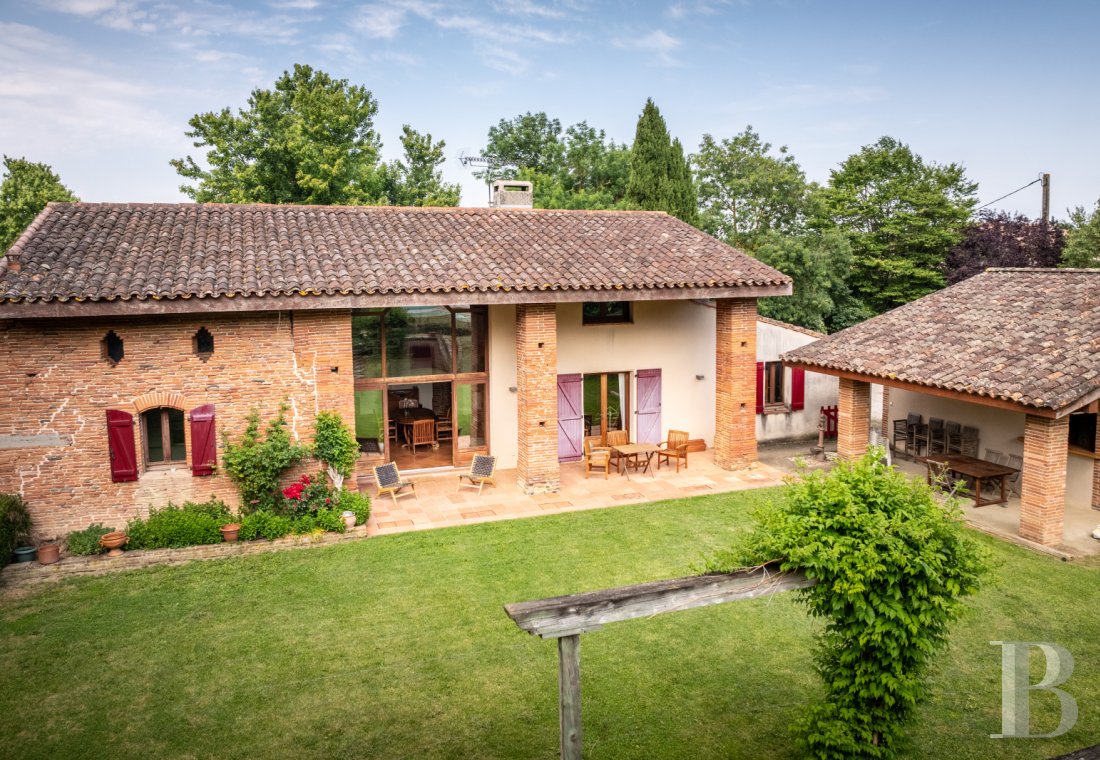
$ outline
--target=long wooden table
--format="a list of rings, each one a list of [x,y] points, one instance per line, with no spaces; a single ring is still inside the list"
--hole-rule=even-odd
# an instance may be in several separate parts
[[[649,471],[653,457],[660,447],[654,444],[642,444],[633,443],[611,447],[620,454],[618,468],[621,474],[625,474],[629,480],[630,460],[634,461],[635,468],[640,467],[643,474]],[[645,459],[643,466],[640,459],[643,455]]]
[[[932,484],[934,464],[942,466],[951,474],[972,478],[974,482],[973,491],[974,506],[979,507],[994,504],[1006,504],[1008,499],[1006,478],[1019,471],[1015,468],[966,455],[954,454],[933,454],[918,458],[928,466],[928,483]],[[1000,499],[987,499],[982,496],[982,481],[997,481],[1000,485]]]

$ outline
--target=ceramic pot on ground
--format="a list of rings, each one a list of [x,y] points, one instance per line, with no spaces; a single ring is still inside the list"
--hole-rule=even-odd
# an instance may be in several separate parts
[[[224,542],[237,542],[240,528],[239,523],[224,524],[220,529]]]
[[[59,561],[59,544],[44,544],[38,548],[37,555],[38,562],[42,565],[47,565],[55,563]]]
[[[19,546],[14,551],[15,563],[24,563],[33,561],[35,557],[37,550],[34,546]]]
[[[346,527],[349,531],[355,527],[356,523],[356,516],[354,512],[350,511],[343,511],[341,515]]]
[[[129,538],[124,531],[113,531],[102,536],[99,542],[102,547],[109,549],[108,556],[113,557],[121,556],[124,552],[121,548]]]

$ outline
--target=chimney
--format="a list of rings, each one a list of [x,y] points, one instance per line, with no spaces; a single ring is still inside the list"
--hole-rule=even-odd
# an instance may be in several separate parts
[[[492,193],[491,208],[533,208],[533,183],[528,181],[508,180],[495,180],[492,186]]]

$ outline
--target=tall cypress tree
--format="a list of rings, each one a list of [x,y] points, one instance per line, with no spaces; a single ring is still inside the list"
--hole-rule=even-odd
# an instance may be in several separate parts
[[[673,144],[664,120],[652,99],[648,99],[638,122],[630,159],[630,174],[625,198],[643,210],[662,210],[693,224],[697,217],[696,195],[689,168],[678,140]]]

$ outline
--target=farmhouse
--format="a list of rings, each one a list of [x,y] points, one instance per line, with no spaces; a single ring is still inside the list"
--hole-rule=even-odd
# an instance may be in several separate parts
[[[217,470],[226,435],[238,439],[253,408],[268,420],[284,402],[292,434],[309,441],[316,412],[334,409],[354,426],[362,453],[358,475],[366,476],[372,463],[394,460],[405,470],[465,465],[476,452],[492,452],[529,492],[557,490],[561,463],[580,456],[582,437],[625,428],[633,440],[658,443],[672,426],[708,442],[718,466],[733,470],[756,460],[757,298],[790,294],[790,278],[674,218],[659,212],[548,211],[525,208],[425,208],[73,203],[48,205],[0,264],[0,344],[4,406],[0,411],[0,489],[21,493],[30,505],[39,537],[51,537],[99,521],[116,525],[153,505],[217,496],[235,504],[235,490]],[[427,443],[412,437],[421,428],[432,428]]]

